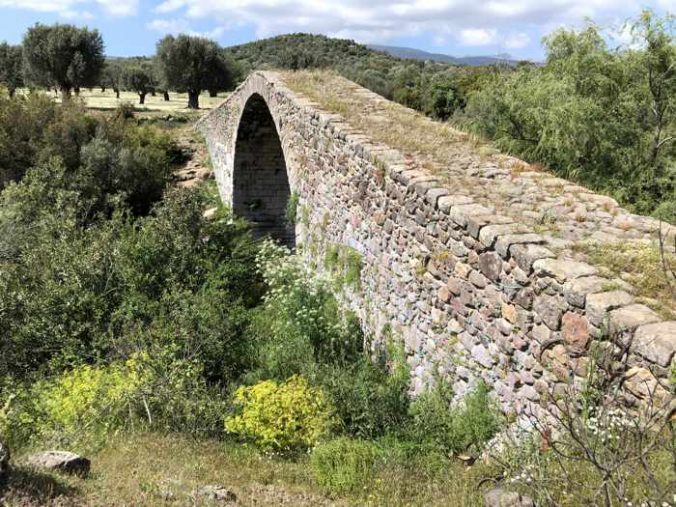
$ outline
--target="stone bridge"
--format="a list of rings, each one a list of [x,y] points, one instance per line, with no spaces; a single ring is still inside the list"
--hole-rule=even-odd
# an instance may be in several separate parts
[[[651,219],[630,214],[611,199],[551,175],[512,157],[501,155],[464,134],[396,104],[335,75],[255,72],[219,107],[204,116],[197,126],[206,138],[222,199],[238,214],[254,222],[256,230],[297,249],[317,270],[331,270],[344,279],[342,299],[357,313],[377,348],[389,335],[404,341],[415,393],[440,376],[449,380],[459,398],[482,379],[492,388],[505,411],[514,412],[571,382],[582,383],[590,366],[592,350],[628,357],[623,372],[630,403],[645,397],[649,388],[665,395],[676,344],[676,321],[668,321],[635,297],[633,288],[621,278],[609,278],[607,272],[587,261],[579,242],[653,241],[661,225]],[[662,226],[662,236],[673,242],[674,229]],[[666,301],[666,315],[673,315],[674,301]]]

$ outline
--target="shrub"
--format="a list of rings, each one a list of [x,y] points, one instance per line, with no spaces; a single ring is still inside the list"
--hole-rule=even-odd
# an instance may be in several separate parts
[[[140,367],[139,358],[135,357],[123,363],[116,363],[105,366],[80,366],[51,379],[40,380],[28,388],[15,389],[6,401],[7,405],[4,432],[11,446],[17,447],[36,442],[50,442],[55,444],[72,446],[88,442],[102,441],[108,433],[125,425],[136,410],[136,400],[151,380]]]
[[[336,495],[357,491],[373,479],[378,453],[376,446],[369,442],[344,438],[339,438],[319,445],[313,450],[310,460],[310,465],[315,481],[328,493]]]
[[[179,358],[175,348],[165,347],[151,352],[136,353],[128,360],[99,366],[81,365],[54,377],[40,380],[27,387],[5,386],[0,393],[0,431],[15,449],[38,443],[77,448],[90,448],[104,444],[112,432],[137,429],[148,429],[186,432],[195,435],[213,435],[222,432],[222,414],[225,407],[225,399],[205,385],[202,368],[196,361]]]
[[[440,383],[420,396],[411,404],[411,420],[409,430],[410,436],[413,440],[425,445],[431,445],[442,449],[448,453],[455,453],[468,450],[477,451],[481,449],[482,445],[495,435],[500,427],[500,420],[496,409],[491,402],[488,390],[484,384],[480,384],[473,392],[469,393],[457,407],[451,408],[453,393],[447,385]]]
[[[341,310],[331,288],[331,279],[317,277],[301,257],[289,255],[288,251],[271,243],[263,243],[255,261],[268,288],[264,302],[251,329],[251,339],[257,346],[258,371],[253,373],[253,377],[283,379],[295,374],[309,374],[319,364],[348,364],[359,358],[363,350],[363,335],[355,318],[350,314]]]
[[[329,431],[332,424],[332,410],[327,398],[322,390],[310,386],[304,377],[294,376],[281,384],[272,380],[264,381],[250,387],[239,387],[235,393],[234,404],[239,413],[227,418],[225,424],[226,431],[252,441],[265,450],[274,451],[289,451],[313,447]]]
[[[318,368],[314,382],[323,387],[330,397],[340,422],[339,430],[350,436],[361,438],[375,438],[397,430],[407,422],[409,405],[408,388],[409,383],[408,370],[403,368],[391,371],[373,362],[364,354],[349,365],[339,366],[328,365]]]

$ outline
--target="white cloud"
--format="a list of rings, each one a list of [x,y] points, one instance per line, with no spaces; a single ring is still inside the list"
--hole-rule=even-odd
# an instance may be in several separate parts
[[[130,16],[138,13],[139,0],[0,0],[0,7],[17,8],[41,12],[52,13],[58,14],[65,18],[79,18],[90,19],[95,16],[91,11],[91,7],[98,6],[106,15],[117,16]]]
[[[531,40],[527,33],[522,32],[517,33],[512,33],[507,36],[504,40],[504,47],[507,49],[520,49],[525,47],[529,44]]]
[[[353,38],[362,42],[385,42],[389,39],[427,35],[438,45],[454,38],[468,46],[481,46],[495,43],[511,49],[523,48],[530,43],[529,33],[541,34],[546,26],[579,24],[586,15],[602,21],[630,16],[638,12],[640,0],[522,0],[250,0],[159,0],[154,9],[155,13],[188,19],[207,19],[219,26],[229,26],[234,22],[253,26],[258,37],[301,31]],[[648,0],[653,2],[672,3],[676,0]]]
[[[146,24],[147,28],[163,34],[170,34],[174,35],[182,33],[192,35],[203,37],[210,39],[216,39],[222,35],[227,27],[223,26],[220,26],[208,31],[197,31],[192,29],[188,21],[184,19],[155,19]]]
[[[488,45],[494,42],[496,38],[497,32],[495,29],[464,29],[460,31],[459,39],[462,44],[468,46],[483,46]]]

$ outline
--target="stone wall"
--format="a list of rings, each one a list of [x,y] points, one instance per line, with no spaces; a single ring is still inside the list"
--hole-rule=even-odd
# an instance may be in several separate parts
[[[491,386],[505,411],[515,412],[568,382],[582,382],[589,364],[590,348],[611,349],[621,356],[624,345],[630,345],[625,384],[630,401],[641,398],[657,380],[667,378],[676,346],[676,322],[664,322],[648,307],[634,302],[631,287],[622,281],[603,278],[595,267],[572,259],[565,251],[556,254],[539,235],[517,221],[473,200],[469,195],[439,186],[434,177],[414,167],[408,158],[392,148],[374,143],[345,123],[341,116],[319,110],[316,105],[288,90],[279,74],[258,72],[251,75],[221,106],[202,118],[198,127],[206,137],[223,201],[237,204],[236,151],[237,134],[241,119],[249,97],[260,96],[269,108],[281,142],[291,191],[298,196],[296,235],[299,250],[319,269],[326,269],[325,255],[342,248],[362,260],[360,283],[345,287],[344,299],[378,343],[387,328],[404,341],[416,393],[439,376],[449,378],[457,395],[462,396],[481,379]]]

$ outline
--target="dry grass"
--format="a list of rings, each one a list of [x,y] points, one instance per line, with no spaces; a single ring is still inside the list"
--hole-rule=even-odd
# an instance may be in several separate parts
[[[144,106],[139,104],[139,97],[135,92],[125,91],[120,93],[120,99],[115,98],[115,93],[109,89],[102,93],[98,88],[91,91],[87,90],[82,90],[79,96],[84,100],[88,108],[103,110],[111,110],[126,102],[132,103],[138,111],[151,112],[161,112],[166,113],[191,111],[187,109],[188,98],[186,93],[170,93],[170,101],[166,103],[163,99],[163,95],[159,93],[154,97],[149,94],[146,97]],[[227,97],[228,93],[221,93],[216,97],[210,97],[205,93],[199,96],[200,109],[208,110],[217,106]],[[58,100],[61,99],[52,92],[51,95]]]
[[[620,277],[633,286],[636,291],[636,295],[639,300],[651,307],[667,320],[676,319],[676,279],[674,275],[676,271],[676,254],[668,251],[662,252],[658,246],[642,241],[625,241],[611,244],[587,243],[579,243],[575,245],[575,249],[584,253],[588,256],[592,263],[602,268],[606,275],[614,277]]]
[[[495,153],[489,146],[454,128],[448,123],[434,122],[422,114],[385,100],[374,101],[372,94],[364,94],[361,88],[333,73],[322,71],[283,72],[284,82],[293,90],[316,102],[323,109],[341,114],[353,127],[363,132],[373,141],[397,148],[406,155],[413,155],[421,166],[446,182],[453,180],[457,183],[459,178],[465,179],[463,172],[467,163],[476,165],[489,158]],[[463,165],[457,165],[460,159]]]
[[[303,506],[342,505],[365,506],[482,506],[482,493],[477,487],[482,467],[467,468],[444,459],[405,459],[387,456],[373,482],[362,491],[345,498],[327,498],[313,484],[307,457],[291,460],[267,457],[246,446],[215,441],[196,441],[181,435],[144,434],[118,437],[105,448],[92,456],[92,470],[89,478],[83,479],[53,474],[43,474],[27,468],[15,470],[5,495],[0,497],[0,505],[15,506],[164,506],[213,505],[208,501],[194,497],[194,490],[201,485],[222,485],[235,493],[241,506],[284,505]]]

